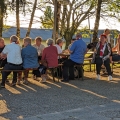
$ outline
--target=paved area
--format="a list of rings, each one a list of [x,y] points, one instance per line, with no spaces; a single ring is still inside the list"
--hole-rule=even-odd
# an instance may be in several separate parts
[[[13,88],[11,88],[8,83],[8,85],[6,85],[6,89],[0,89],[0,120],[120,120],[120,82],[119,71],[120,69],[116,69],[114,73],[114,79],[111,81],[107,81],[107,77],[102,77],[100,81],[99,80],[95,80],[95,73],[91,72],[86,72],[85,75],[86,77],[84,81],[78,80],[73,80],[68,83],[54,82],[52,80],[48,80],[46,84],[39,83],[38,81],[32,80],[32,78],[29,78],[29,85],[26,85],[22,84]]]

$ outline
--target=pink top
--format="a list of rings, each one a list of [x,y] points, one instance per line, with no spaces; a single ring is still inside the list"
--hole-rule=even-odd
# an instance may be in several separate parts
[[[46,60],[48,64],[48,67],[57,67],[58,65],[58,55],[57,48],[56,47],[51,45],[51,46],[44,48],[42,55],[42,60]]]

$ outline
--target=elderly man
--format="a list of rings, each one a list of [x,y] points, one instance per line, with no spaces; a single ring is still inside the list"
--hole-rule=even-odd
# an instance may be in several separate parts
[[[3,69],[4,70],[18,70],[22,69],[22,62],[21,51],[21,47],[17,44],[18,40],[19,40],[17,36],[14,35],[10,37],[10,41],[11,43],[7,45],[6,45],[1,54],[1,57],[5,57],[3,56],[7,55],[7,65],[6,63]],[[1,87],[4,88],[5,86],[5,82],[7,78],[7,76],[12,72],[7,72],[3,71],[2,74],[2,80]],[[17,72],[13,72],[13,80],[11,86],[15,86],[17,81]]]
[[[74,80],[74,65],[77,64],[83,64],[84,60],[84,56],[87,50],[87,48],[86,43],[82,40],[82,36],[81,34],[77,34],[76,37],[76,42],[75,40],[69,50],[71,54],[70,55],[70,59],[66,60],[63,64],[63,78],[62,82],[69,82],[69,80]]]
[[[38,56],[37,49],[32,46],[31,43],[32,39],[29,37],[27,37],[23,39],[24,44],[24,48],[22,50],[22,54],[23,64],[23,68],[27,70],[25,71],[24,75],[24,79],[23,83],[27,84],[28,82],[27,77],[28,79],[28,73],[30,68],[38,68],[39,66],[38,60]],[[36,77],[40,77],[40,73],[37,72],[36,74],[36,71],[34,71],[34,75],[35,73]]]

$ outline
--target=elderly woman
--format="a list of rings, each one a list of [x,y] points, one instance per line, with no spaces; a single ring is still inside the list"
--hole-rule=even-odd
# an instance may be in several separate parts
[[[106,67],[108,74],[108,80],[112,80],[112,76],[110,64],[110,60],[111,50],[110,46],[106,40],[107,39],[106,35],[102,34],[100,37],[100,41],[98,42],[96,46],[96,50],[94,54],[93,55],[93,59],[96,65],[97,75],[97,79],[100,80],[100,73],[101,67],[104,63],[105,68]]]
[[[45,47],[42,43],[41,45],[42,39],[41,37],[36,37],[35,40],[35,44],[33,44],[33,48],[34,46],[37,50],[38,54],[38,60],[41,60],[42,52]]]
[[[55,45],[57,48],[58,54],[60,54],[64,51],[62,51],[63,41],[61,38],[58,38],[56,41],[56,45]]]
[[[58,66],[58,57],[57,59],[58,55],[57,48],[54,46],[53,39],[49,38],[46,42],[48,46],[49,47],[44,48],[42,55],[41,63],[42,63],[46,62],[47,64],[46,68],[47,67],[49,68],[56,67]],[[46,82],[46,78],[45,71],[44,69],[44,73],[41,74],[42,80],[42,82]]]

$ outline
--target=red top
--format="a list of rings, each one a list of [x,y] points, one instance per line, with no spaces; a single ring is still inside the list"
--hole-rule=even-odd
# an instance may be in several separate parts
[[[100,43],[100,55],[102,58],[103,54],[103,47],[105,46]]]
[[[57,48],[56,47],[51,45],[51,46],[44,48],[42,55],[42,60],[46,60],[48,64],[48,67],[57,67],[58,65],[58,55]]]

